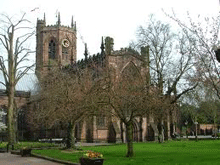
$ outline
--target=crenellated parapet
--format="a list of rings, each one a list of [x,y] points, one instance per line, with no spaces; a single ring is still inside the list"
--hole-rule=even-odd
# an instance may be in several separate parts
[[[95,54],[91,56],[88,56],[90,57],[86,60],[87,59],[82,59],[76,62],[77,66],[84,68],[86,67],[99,66],[103,66],[104,60],[105,60],[105,56],[101,55],[103,54],[98,53],[96,54]]]

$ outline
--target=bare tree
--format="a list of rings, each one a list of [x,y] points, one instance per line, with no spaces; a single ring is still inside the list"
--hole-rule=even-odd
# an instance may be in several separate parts
[[[150,107],[156,99],[153,99],[153,95],[149,96],[148,88],[146,86],[145,78],[147,75],[141,73],[141,69],[135,63],[131,62],[118,74],[120,75],[115,75],[114,70],[111,66],[108,66],[102,70],[102,76],[98,80],[94,82],[93,96],[97,99],[93,101],[96,101],[99,106],[105,106],[104,113],[109,115],[109,118],[111,118],[111,122],[115,122],[120,121],[125,125],[126,132],[127,146],[127,152],[126,156],[131,158],[134,154],[133,143],[133,125],[136,118],[141,118],[145,116],[150,111]],[[127,58],[131,57],[127,51],[128,54],[120,55],[125,57],[122,58]],[[155,94],[152,91],[151,94]]]
[[[171,32],[169,24],[165,24],[155,19],[154,15],[150,15],[149,17],[149,21],[146,27],[144,26],[140,26],[137,32],[138,42],[138,46],[140,47],[145,46],[149,46],[150,52],[150,57],[151,81],[153,81],[160,89],[162,94],[163,90],[163,84],[164,74],[166,67],[166,65],[169,65],[169,60],[171,57],[172,50],[173,46],[173,43],[175,35]]]
[[[66,127],[68,133],[67,134],[67,148],[75,148],[75,124],[81,120],[82,120],[83,116],[88,115],[88,112],[92,110],[90,101],[88,104],[88,99],[87,95],[89,95],[90,91],[92,85],[90,80],[91,76],[88,74],[86,68],[82,71],[75,71],[67,69],[60,69],[55,67],[50,69],[46,75],[41,79],[40,84],[40,90],[39,94],[33,97],[32,102],[32,108],[28,116],[30,124],[39,126],[43,125],[49,129],[57,123],[62,123],[69,126]]]
[[[1,15],[2,17],[1,22],[2,24],[0,36],[0,41],[2,45],[3,49],[2,53],[0,57],[0,69],[3,73],[4,81],[0,82],[1,84],[5,86],[7,95],[8,97],[7,123],[8,131],[8,143],[9,145],[13,145],[16,141],[15,127],[16,109],[15,98],[14,100],[15,94],[15,87],[18,82],[34,65],[28,66],[22,66],[21,63],[28,60],[28,55],[33,52],[29,50],[31,49],[25,48],[25,44],[31,36],[33,36],[34,32],[30,26],[25,26],[30,22],[26,19],[25,18],[25,14],[22,15],[21,18],[16,21],[13,21],[13,18],[8,16],[8,15],[3,14]],[[23,34],[15,38],[15,36],[20,34],[20,30],[22,33],[22,30],[26,30],[26,32]],[[27,29],[32,31],[28,32],[27,32]],[[7,60],[8,66],[6,66],[6,62]],[[4,58],[5,54],[6,56],[6,60]]]
[[[218,60],[219,56],[218,57],[219,31],[220,24],[219,20],[219,16],[210,18],[208,17],[201,17],[199,14],[197,21],[193,20],[189,13],[188,14],[188,20],[187,22],[181,21],[181,20],[177,18],[176,14],[173,12],[172,16],[166,13],[166,15],[176,22],[182,30],[191,46],[194,50],[193,57],[194,55],[195,63],[195,71],[196,71],[194,80],[200,82],[204,83],[205,86],[209,86],[213,88],[215,92],[219,99],[220,99],[220,90],[219,81],[220,77],[219,70],[220,65],[217,60]]]
[[[180,97],[187,92],[196,88],[197,84],[192,82],[191,84],[187,81],[190,76],[190,72],[194,70],[192,68],[194,64],[193,57],[193,48],[189,46],[189,43],[186,37],[183,33],[175,34],[171,31],[171,28],[169,24],[162,23],[162,22],[155,19],[151,14],[147,26],[140,26],[137,32],[138,37],[137,46],[149,46],[150,52],[150,69],[151,83],[160,91],[158,94],[158,99],[165,106],[155,111],[158,113],[154,113],[156,118],[162,126],[165,115],[170,113],[170,109],[168,105],[175,104]],[[159,133],[163,140],[163,129],[159,129]],[[160,128],[160,124],[157,126]]]

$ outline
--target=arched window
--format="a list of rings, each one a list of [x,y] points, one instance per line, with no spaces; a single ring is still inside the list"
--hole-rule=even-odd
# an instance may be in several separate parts
[[[63,60],[67,60],[68,59],[69,49],[70,43],[68,39],[63,39],[62,44],[62,58]]]
[[[66,47],[62,46],[62,58],[63,60],[67,60],[68,56],[68,47]]]
[[[101,128],[102,127],[106,127],[106,117],[103,115],[99,115],[101,116],[97,116],[97,127]]]
[[[52,38],[49,43],[49,49],[48,47],[49,51],[48,53],[49,55],[49,59],[55,59],[56,49],[56,45],[54,40]]]

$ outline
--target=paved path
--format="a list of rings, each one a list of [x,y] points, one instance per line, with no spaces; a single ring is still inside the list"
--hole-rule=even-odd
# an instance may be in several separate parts
[[[9,153],[0,153],[0,165],[61,165],[60,163],[56,163],[51,161],[46,160],[33,157],[22,157],[19,155],[17,155]]]

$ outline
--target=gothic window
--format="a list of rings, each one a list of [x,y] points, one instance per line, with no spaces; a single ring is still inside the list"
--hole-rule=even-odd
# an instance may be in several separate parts
[[[55,59],[56,49],[56,45],[54,40],[52,38],[49,43],[49,59]]]
[[[106,126],[106,122],[105,119],[106,119],[104,115],[100,115],[102,116],[97,116],[97,126],[100,127],[105,127]]]
[[[62,46],[62,58],[63,60],[67,60],[68,56],[68,47],[66,47]]]
[[[21,109],[18,109],[18,126],[17,126],[19,130],[24,130],[26,124],[25,121],[25,115],[24,111],[25,113],[24,108],[23,106]]]

